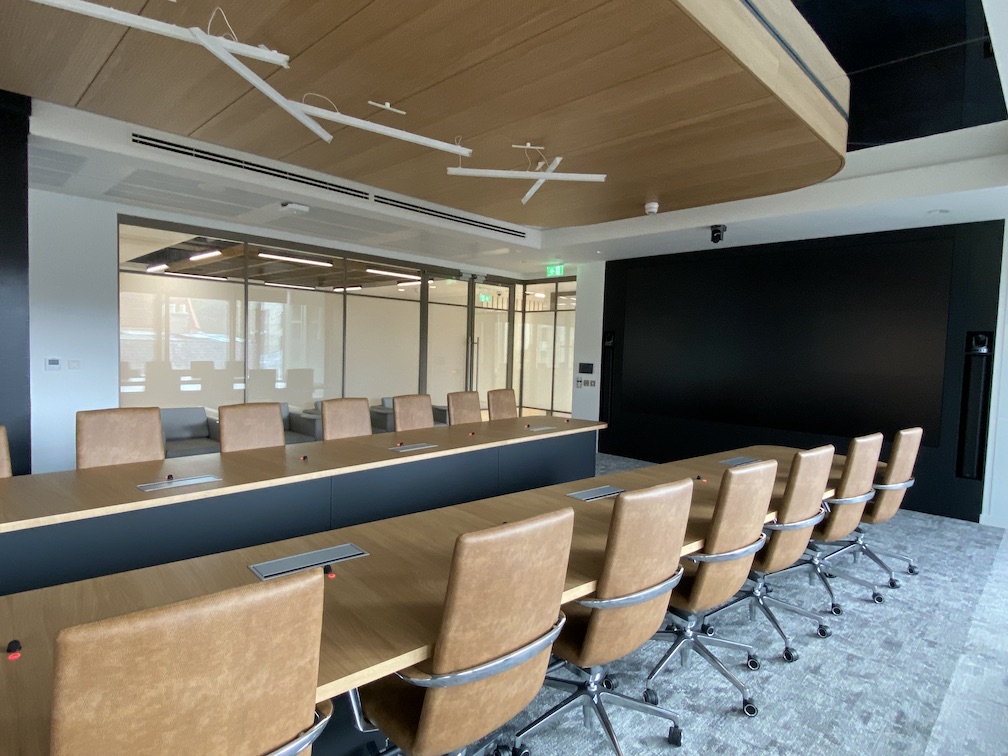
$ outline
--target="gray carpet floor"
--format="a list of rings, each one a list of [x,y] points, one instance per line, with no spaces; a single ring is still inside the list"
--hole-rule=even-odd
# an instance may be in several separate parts
[[[833,582],[846,613],[838,618],[822,612],[834,634],[825,640],[815,635],[815,623],[794,615],[779,614],[801,655],[791,664],[782,659],[783,643],[763,618],[752,622],[742,606],[721,613],[714,621],[718,635],[755,644],[764,664],[758,672],[746,669],[744,654],[716,648],[715,653],[748,685],[759,708],[758,717],[748,718],[740,712],[741,695],[695,654],[685,669],[675,660],[655,682],[663,705],[680,714],[684,731],[682,753],[815,753],[1008,754],[1008,547],[1003,530],[904,510],[869,533],[869,541],[881,548],[916,555],[921,572],[914,577],[897,567],[902,588],[882,588],[886,601],[876,606],[865,588],[839,580]],[[586,729],[578,710],[525,741],[535,756],[613,753],[597,722]],[[666,754],[675,750],[665,742],[667,727],[661,720],[614,707],[609,714],[626,754]],[[647,674],[668,646],[650,641],[642,649],[612,666],[621,694],[640,695]],[[829,606],[824,590],[799,574],[773,580],[774,596],[820,610]],[[518,728],[561,699],[564,694],[545,688],[514,725]],[[637,467],[646,463],[599,455],[598,474]],[[865,559],[844,565],[857,574],[883,583],[883,573]]]

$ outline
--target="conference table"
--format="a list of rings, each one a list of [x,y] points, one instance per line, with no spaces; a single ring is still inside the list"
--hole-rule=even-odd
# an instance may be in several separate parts
[[[209,454],[148,462],[0,479],[0,595],[190,558],[513,492],[594,475],[597,432],[605,423],[543,416],[424,429],[221,454]]]
[[[575,509],[574,533],[563,599],[564,603],[592,594],[600,574],[614,497],[582,501],[567,495],[605,484],[628,491],[689,477],[694,483],[694,493],[682,556],[701,550],[716,500],[719,480],[725,468],[741,459],[775,459],[779,466],[774,495],[782,494],[795,450],[784,447],[755,446],[630,471],[619,472],[361,524],[286,540],[0,597],[0,640],[19,639],[24,649],[16,662],[0,656],[0,754],[42,754],[48,749],[54,638],[62,628],[257,582],[249,565],[351,542],[368,555],[335,563],[326,585],[317,700],[324,700],[429,659],[437,636],[454,542],[460,534],[566,507]],[[765,514],[768,523],[776,514],[772,507]],[[198,649],[193,649],[192,664],[198,664]]]

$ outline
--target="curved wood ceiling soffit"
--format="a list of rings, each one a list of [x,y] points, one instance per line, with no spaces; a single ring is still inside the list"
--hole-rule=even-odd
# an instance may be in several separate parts
[[[314,91],[331,98],[341,112],[450,142],[458,136],[475,152],[465,167],[528,169],[525,155],[509,145],[529,142],[544,145],[547,158],[563,156],[562,171],[609,174],[606,184],[547,183],[525,207],[519,202],[530,182],[446,176],[446,166],[459,164],[454,156],[331,123],[322,123],[336,137],[327,145],[201,48],[22,0],[5,0],[0,26],[0,88],[303,167],[510,222],[542,228],[589,224],[641,215],[644,202],[656,200],[665,211],[778,193],[817,183],[839,172],[845,156],[850,82],[789,0],[569,0],[565,2],[492,4],[474,0],[248,0],[225,7],[241,42],[265,45],[291,56],[288,70],[249,60],[248,65],[292,101]],[[219,0],[102,0],[103,4],[178,25],[205,27]],[[371,107],[367,100],[388,101],[408,112],[404,117]]]

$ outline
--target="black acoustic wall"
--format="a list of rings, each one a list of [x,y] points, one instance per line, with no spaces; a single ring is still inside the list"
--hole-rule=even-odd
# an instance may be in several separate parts
[[[30,392],[29,369],[28,280],[28,155],[27,148],[30,102],[28,98],[0,91],[0,423],[7,427],[11,449],[12,464],[15,474],[30,472]]]
[[[1004,226],[1003,222],[930,228],[733,249],[717,249],[608,263],[606,273],[601,412],[610,427],[600,435],[600,450],[659,462],[753,444],[777,444],[805,447],[831,442],[842,452],[852,436],[881,430],[889,442],[897,429],[919,424],[926,432],[917,470],[918,484],[906,501],[910,508],[977,521],[981,503],[990,357],[1000,346],[995,330]],[[977,334],[989,339],[989,353],[976,353]]]

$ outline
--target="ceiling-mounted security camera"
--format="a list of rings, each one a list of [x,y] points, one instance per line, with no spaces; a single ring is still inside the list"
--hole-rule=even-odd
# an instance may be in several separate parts
[[[654,201],[644,203],[644,210],[646,215],[654,215],[658,213],[659,207],[659,203]]]
[[[715,244],[719,243],[723,240],[727,225],[721,224],[710,226],[711,236],[711,242]]]

